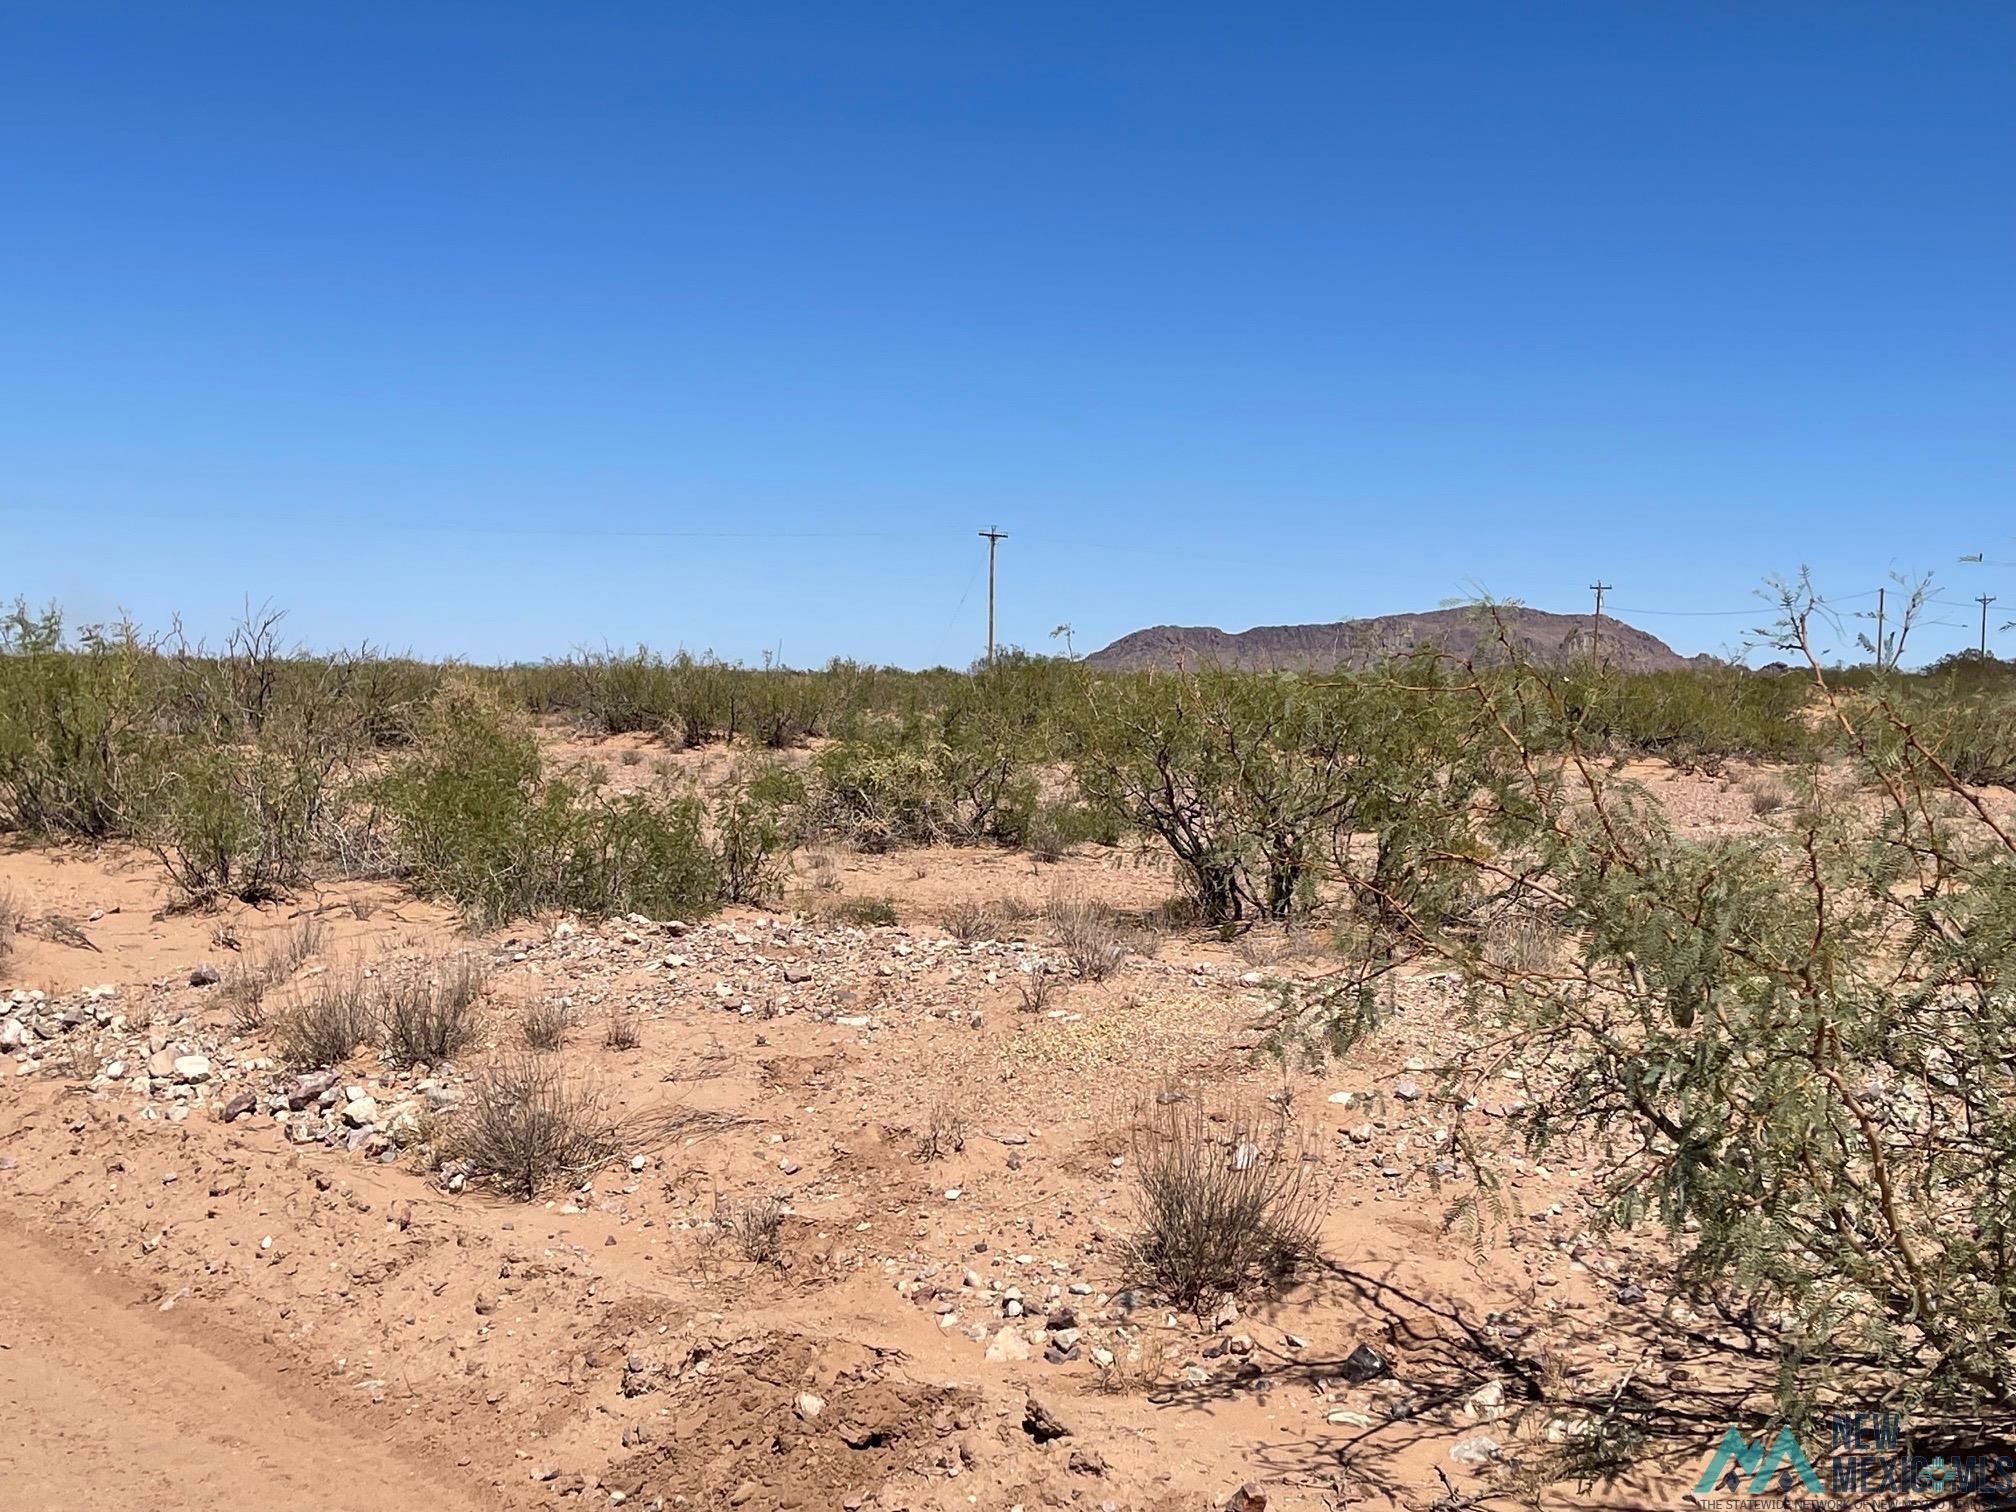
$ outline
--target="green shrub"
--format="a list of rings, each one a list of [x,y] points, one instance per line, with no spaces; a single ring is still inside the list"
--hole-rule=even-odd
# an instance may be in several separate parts
[[[919,719],[899,728],[883,728],[859,738],[837,742],[818,753],[806,815],[808,826],[818,833],[835,835],[861,850],[878,851],[937,843],[1022,843],[1036,806],[1037,784],[1020,737],[997,721],[969,710]]]
[[[1656,757],[1683,769],[1717,770],[1729,758],[1797,760],[1811,755],[1824,735],[1803,717],[1812,700],[1811,681],[1800,677],[1765,676],[1720,663],[1682,670],[1628,674],[1585,666],[1555,674],[1562,698],[1558,715],[1526,727],[1524,733],[1537,749],[1559,749],[1571,732],[1586,749]],[[1493,675],[1516,686],[1516,671],[1502,671]]]
[[[658,794],[608,795],[591,782],[544,775],[536,741],[522,720],[508,715],[493,698],[468,684],[450,684],[430,706],[415,753],[377,787],[411,874],[422,890],[454,899],[478,928],[558,907],[596,916],[634,911],[661,918],[699,915],[716,907],[720,876],[703,836],[700,806],[694,799]]]
[[[0,825],[39,835],[98,839],[131,834],[133,791],[143,783],[157,734],[157,715],[164,701],[160,661],[131,625],[82,628],[73,647],[66,641],[61,613],[53,606],[37,615],[19,600],[0,622]]]
[[[790,839],[787,815],[805,800],[805,785],[802,776],[772,763],[740,763],[717,795],[713,810],[714,851],[723,903],[760,904],[778,896],[783,886]]]
[[[1836,1404],[1857,1404],[1879,1389],[1887,1408],[1966,1434],[2016,1415],[2016,1289],[2009,1284],[2016,1233],[2016,1006],[2016,835],[1954,772],[1952,734],[1906,681],[1880,681],[1853,698],[1831,691],[1810,652],[1811,597],[1788,590],[1782,643],[1811,668],[1806,695],[1839,733],[1845,759],[1824,783],[1807,781],[1771,826],[1749,835],[1692,837],[1597,760],[1552,761],[1530,738],[1536,709],[1572,728],[1576,679],[1525,666],[1475,688],[1507,752],[1460,853],[1476,871],[1478,908],[1468,917],[1407,920],[1405,948],[1465,970],[1471,1051],[1444,1068],[1451,1112],[1523,1072],[1510,1153],[1472,1131],[1450,1141],[1480,1180],[1468,1211],[1485,1219],[1500,1199],[1497,1160],[1598,1156],[1599,1215],[1608,1226],[1659,1223],[1675,1255],[1675,1294],[1745,1323],[1753,1345],[1777,1352],[1778,1409],[1795,1430]],[[1612,1473],[1645,1434],[1699,1432],[1670,1412],[1663,1390],[1623,1385],[1596,1409],[1603,1429],[1582,1445]],[[1331,1024],[1345,1040],[1365,1031],[1365,973],[1390,968],[1390,947],[1331,1000]],[[1550,942],[1540,952],[1506,951],[1488,921],[1513,908]]]
[[[1223,924],[1252,916],[1283,918],[1308,909],[1325,874],[1342,875],[1368,901],[1385,910],[1427,906],[1450,873],[1434,857],[1482,778],[1473,715],[1426,660],[1395,677],[1337,678],[1321,683],[1224,671],[1144,676],[1090,684],[1067,716],[1065,746],[1082,793],[1111,823],[1148,831],[1167,844],[1206,921]]]

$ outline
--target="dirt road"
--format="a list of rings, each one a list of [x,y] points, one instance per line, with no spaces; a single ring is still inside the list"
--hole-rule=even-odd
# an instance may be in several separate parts
[[[477,1503],[393,1456],[386,1446],[309,1407],[303,1387],[204,1333],[189,1316],[166,1313],[73,1263],[50,1243],[0,1221],[0,1506],[18,1512],[87,1506],[209,1512],[219,1506],[321,1509],[346,1500],[345,1488],[355,1487],[381,1508],[475,1512]]]

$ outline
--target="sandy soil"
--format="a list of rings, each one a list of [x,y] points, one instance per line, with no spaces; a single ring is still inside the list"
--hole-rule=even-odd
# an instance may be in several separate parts
[[[474,1509],[481,1504],[454,1482],[400,1453],[384,1453],[367,1423],[350,1421],[339,1403],[293,1379],[257,1345],[214,1331],[188,1312],[135,1295],[131,1286],[85,1268],[49,1241],[6,1227],[0,1236],[0,1407],[10,1430],[0,1441],[0,1494],[20,1512],[91,1505],[173,1509],[233,1505],[304,1509],[328,1506],[332,1490],[368,1475],[373,1497],[388,1506]]]
[[[1344,1062],[1283,1065],[1257,1048],[1273,982],[1323,969],[1298,939],[1146,939],[1110,979],[1069,980],[1038,919],[962,944],[936,922],[953,902],[1075,895],[1146,909],[1172,889],[1151,858],[1093,851],[1041,868],[1020,857],[946,849],[802,863],[793,901],[889,896],[900,924],[857,929],[810,912],[736,911],[707,923],[547,921],[471,940],[448,912],[379,885],[338,885],[265,910],[166,913],[160,875],[129,852],[0,853],[0,882],[31,921],[55,913],[77,931],[17,936],[0,983],[27,1038],[0,1067],[0,1392],[12,1431],[0,1445],[0,1506],[328,1504],[354,1483],[381,1505],[1188,1509],[1225,1506],[1242,1485],[1279,1512],[1364,1502],[1424,1509],[1493,1495],[1492,1453],[1560,1430],[1531,1400],[1540,1381],[1687,1380],[1688,1370],[1654,1346],[1656,1254],[1591,1232],[1575,1172],[1508,1162],[1509,1221],[1478,1242],[1444,1222],[1466,1187],[1447,1159],[1448,1130],[1409,1087],[1456,1041],[1446,984],[1431,975],[1408,983],[1390,1027]],[[1141,1100],[1174,1087],[1216,1109],[1283,1098],[1311,1132],[1326,1261],[1284,1294],[1213,1318],[1176,1316],[1133,1288],[1120,1253],[1133,1214],[1128,1121]],[[191,969],[256,957],[311,913],[325,930],[290,991],[357,960],[383,971],[468,948],[491,964],[485,1042],[458,1066],[394,1070],[367,1049],[309,1096]],[[562,1060],[636,1123],[626,1157],[538,1203],[458,1190],[396,1131],[454,1103],[529,1005],[565,1001],[578,1019]],[[1688,777],[1661,796],[1689,826],[1741,826],[1749,803],[1734,782]],[[782,1216],[775,1258],[747,1258],[715,1219],[770,1201]],[[1684,1484],[1671,1466],[1581,1502],[1667,1506]],[[610,1013],[635,1020],[637,1049],[602,1043]],[[1042,978],[1055,990],[1032,1012],[1024,988]]]

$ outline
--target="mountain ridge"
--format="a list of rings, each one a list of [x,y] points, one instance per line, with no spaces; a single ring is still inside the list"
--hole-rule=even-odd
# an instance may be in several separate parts
[[[1494,626],[1486,613],[1472,606],[1311,624],[1257,626],[1236,633],[1209,626],[1157,625],[1127,634],[1084,658],[1089,666],[1106,670],[1216,666],[1258,671],[1364,669],[1429,644],[1458,658],[1500,659]],[[1600,652],[1603,661],[1633,672],[1675,670],[1713,662],[1712,656],[1683,657],[1658,637],[1606,614],[1598,643],[1591,614],[1568,615],[1516,605],[1498,609],[1520,654],[1544,665],[1559,665]]]

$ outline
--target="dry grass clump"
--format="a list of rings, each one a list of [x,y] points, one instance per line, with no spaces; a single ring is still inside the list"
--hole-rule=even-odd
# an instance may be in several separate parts
[[[278,1047],[285,1060],[305,1070],[335,1066],[350,1057],[371,1032],[373,1015],[369,988],[359,969],[333,972],[311,984],[311,990],[291,1003],[277,1016],[273,1026]]]
[[[839,923],[862,928],[886,927],[898,924],[898,917],[892,902],[888,898],[864,897],[844,900],[831,906],[828,911],[828,917]]]
[[[637,1049],[642,1043],[641,1022],[635,1009],[619,1005],[612,1005],[606,1023],[604,1039],[605,1047],[614,1050],[625,1051]]]
[[[320,918],[312,914],[303,914],[284,932],[268,958],[278,974],[290,976],[321,949],[325,936],[324,926]]]
[[[269,991],[291,979],[304,963],[319,951],[325,934],[321,920],[314,915],[303,915],[266,951],[234,963],[223,975],[222,996],[230,1011],[232,1025],[239,1033],[249,1033],[265,1026],[265,1001]]]
[[[1481,934],[1480,947],[1484,960],[1492,966],[1515,975],[1545,974],[1560,964],[1562,941],[1558,930],[1552,922],[1526,909],[1515,908],[1498,914],[1485,923]]]
[[[572,1006],[564,1002],[551,999],[526,1005],[520,1020],[520,1034],[526,1046],[534,1051],[553,1051],[560,1047],[573,1022]]]
[[[1045,919],[1056,942],[1077,974],[1088,980],[1101,980],[1111,975],[1123,963],[1128,953],[1118,915],[1109,906],[1092,900],[1054,899],[1045,910]]]
[[[1094,1389],[1108,1395],[1145,1395],[1160,1389],[1183,1351],[1163,1336],[1140,1338],[1130,1346],[1115,1345],[1108,1360],[1094,1359]]]
[[[781,1254],[784,1207],[776,1198],[767,1195],[733,1200],[717,1194],[714,1201],[712,1223],[717,1234],[732,1238],[745,1259],[753,1263],[773,1263]]]
[[[441,963],[433,974],[413,974],[394,979],[383,992],[378,1018],[386,1060],[396,1065],[433,1064],[453,1058],[475,1041],[478,1029],[474,1007],[487,982],[488,968],[474,955],[461,953]]]
[[[0,889],[0,962],[4,962],[13,949],[13,936],[21,928],[22,914],[11,890]]]
[[[985,903],[969,900],[956,905],[945,914],[942,920],[943,926],[949,936],[964,943],[999,939],[1004,931],[1005,920],[991,907]]]
[[[1758,817],[1767,816],[1787,806],[1792,800],[1791,791],[1783,779],[1773,773],[1755,773],[1743,782],[1740,789],[1746,796],[1751,813]]]
[[[841,885],[834,856],[830,850],[820,847],[804,851],[803,858],[810,880],[810,885],[815,892],[828,893],[838,891]]]
[[[933,1105],[925,1128],[918,1133],[914,1150],[916,1158],[927,1163],[943,1158],[964,1149],[967,1125],[963,1114],[948,1100],[941,1100]]]
[[[1137,1187],[1138,1225],[1125,1253],[1132,1266],[1175,1305],[1198,1311],[1215,1298],[1279,1281],[1316,1252],[1322,1203],[1305,1158],[1306,1137],[1276,1108],[1256,1115],[1238,1105],[1214,1114],[1200,1099],[1145,1099],[1137,1103],[1132,1121],[1132,1166]]]
[[[480,1069],[446,1145],[448,1156],[468,1162],[472,1176],[494,1180],[501,1189],[529,1200],[559,1181],[579,1181],[619,1154],[623,1130],[596,1087],[568,1078],[556,1057],[514,1051],[501,1056]]]
[[[1021,973],[1016,988],[1019,1000],[1018,1011],[1028,1014],[1047,1012],[1060,996],[1057,980],[1041,971]]]

